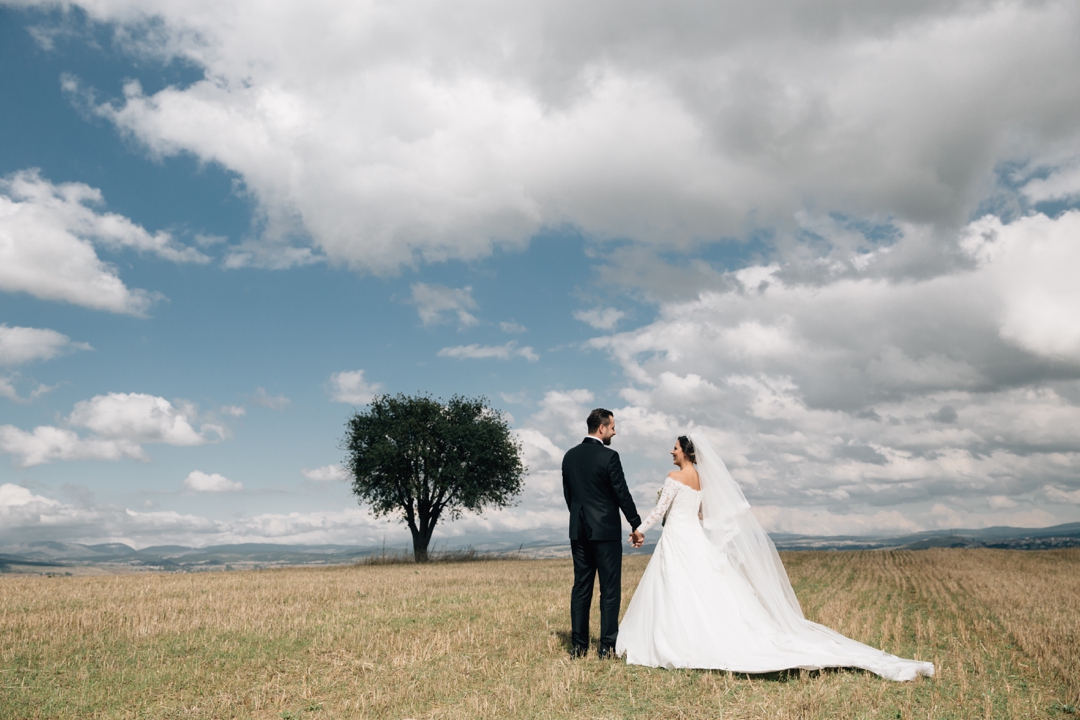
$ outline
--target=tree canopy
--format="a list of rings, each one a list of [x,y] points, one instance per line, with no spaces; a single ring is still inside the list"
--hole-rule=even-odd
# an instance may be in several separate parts
[[[376,395],[365,412],[355,412],[347,422],[345,466],[352,476],[352,489],[359,502],[368,504],[377,517],[398,513],[412,532],[415,561],[426,562],[431,534],[441,518],[458,519],[464,511],[480,513],[486,507],[508,507],[521,489],[525,469],[520,456],[521,450],[501,412],[489,406],[486,399],[455,396],[446,403],[428,396]]]

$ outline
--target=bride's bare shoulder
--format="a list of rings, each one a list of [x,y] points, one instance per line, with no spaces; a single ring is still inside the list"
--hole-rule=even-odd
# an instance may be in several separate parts
[[[692,468],[685,470],[677,470],[669,472],[668,477],[695,490],[700,490],[700,482],[697,472]]]

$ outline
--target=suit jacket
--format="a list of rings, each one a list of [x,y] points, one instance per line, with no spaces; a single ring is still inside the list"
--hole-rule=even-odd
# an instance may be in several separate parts
[[[564,456],[562,470],[564,495],[570,514],[569,535],[571,539],[588,539],[600,541],[622,540],[622,531],[619,515],[620,509],[634,530],[642,523],[628,489],[618,453],[596,439],[586,438],[582,443],[569,450]]]

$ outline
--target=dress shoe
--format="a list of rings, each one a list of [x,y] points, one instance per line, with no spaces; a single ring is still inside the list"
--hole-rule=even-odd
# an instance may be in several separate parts
[[[616,656],[614,647],[606,646],[608,647],[602,646],[598,649],[598,657],[601,659],[615,658]]]
[[[570,654],[571,658],[584,658],[587,654],[588,647],[584,647],[576,646],[571,649]]]

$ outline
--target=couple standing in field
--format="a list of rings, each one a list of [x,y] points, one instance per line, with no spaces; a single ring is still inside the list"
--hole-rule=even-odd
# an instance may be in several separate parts
[[[670,454],[677,469],[666,477],[657,505],[642,522],[625,481],[618,453],[609,447],[616,432],[614,413],[598,407],[586,419],[588,435],[564,456],[562,471],[564,495],[570,514],[569,526],[575,578],[571,597],[572,657],[584,657],[589,647],[589,615],[595,577],[599,574],[601,619],[598,655],[602,657],[625,657],[628,663],[655,667],[717,669],[746,673],[764,673],[796,668],[858,667],[896,681],[934,675],[933,664],[899,658],[846,637],[826,627],[805,619],[772,541],[750,511],[749,504],[712,445],[700,434],[678,437]],[[652,526],[664,519],[664,530],[620,625],[622,537],[620,510],[632,528],[628,542],[639,549]]]

